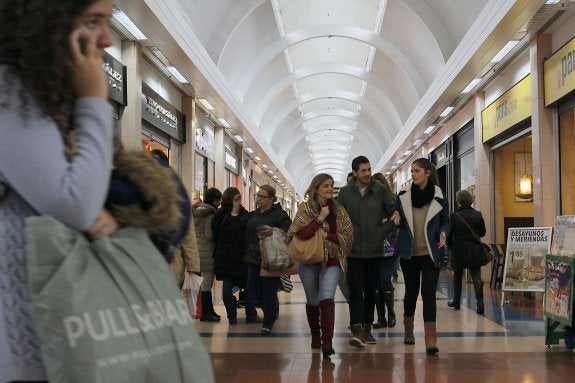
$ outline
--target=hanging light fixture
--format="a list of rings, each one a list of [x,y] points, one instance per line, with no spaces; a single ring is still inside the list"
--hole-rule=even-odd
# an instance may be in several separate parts
[[[524,175],[520,178],[519,193],[515,196],[521,199],[533,199],[533,180],[532,176],[527,174],[527,168],[526,153],[525,144],[527,139],[525,138],[523,143],[524,149],[523,153],[524,161]]]

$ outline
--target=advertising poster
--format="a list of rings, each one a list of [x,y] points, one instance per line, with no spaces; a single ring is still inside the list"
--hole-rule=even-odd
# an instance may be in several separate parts
[[[545,292],[545,312],[546,316],[563,323],[570,324],[572,320],[572,311],[573,293],[572,289],[573,265],[573,258],[561,256],[547,255],[545,262],[545,271],[546,275]]]
[[[502,291],[528,291],[533,292],[538,291],[545,292],[545,255],[549,253],[551,244],[552,231],[552,227],[535,227],[533,228],[509,228],[506,247],[505,268]]]

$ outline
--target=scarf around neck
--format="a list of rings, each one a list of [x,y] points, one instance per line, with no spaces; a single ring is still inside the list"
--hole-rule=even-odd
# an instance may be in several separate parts
[[[411,190],[411,194],[412,204],[414,208],[420,208],[430,203],[434,196],[435,192],[435,188],[434,183],[428,182],[426,186],[422,191],[417,185],[412,185]]]

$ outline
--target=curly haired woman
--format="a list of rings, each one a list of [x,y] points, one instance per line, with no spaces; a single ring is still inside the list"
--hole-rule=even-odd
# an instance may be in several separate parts
[[[0,184],[3,191],[0,196],[0,321],[0,382],[25,381],[43,381],[47,379],[38,341],[30,315],[24,239],[24,221],[27,216],[49,215],[74,228],[84,231],[93,239],[112,234],[118,227],[117,223],[103,207],[108,189],[112,159],[112,110],[107,101],[108,96],[106,76],[102,69],[104,49],[112,44],[112,38],[108,23],[112,10],[111,0],[93,0],[31,1],[5,0],[0,3],[0,137]]]

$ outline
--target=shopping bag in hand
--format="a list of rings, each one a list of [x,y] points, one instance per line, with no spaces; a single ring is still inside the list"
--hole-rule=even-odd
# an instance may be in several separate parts
[[[50,217],[31,217],[26,220],[26,233],[31,311],[50,382],[67,383],[122,383],[127,382],[150,383],[167,382],[174,383],[201,382],[210,383],[214,381],[210,359],[196,331],[186,305],[164,260],[143,229],[133,228],[122,229],[112,236],[89,242],[82,233],[67,227]]]
[[[186,301],[191,318],[196,318],[197,297],[198,297],[203,279],[202,277],[194,273],[190,273],[186,271],[186,276],[185,274],[184,280],[181,291],[185,301]]]

